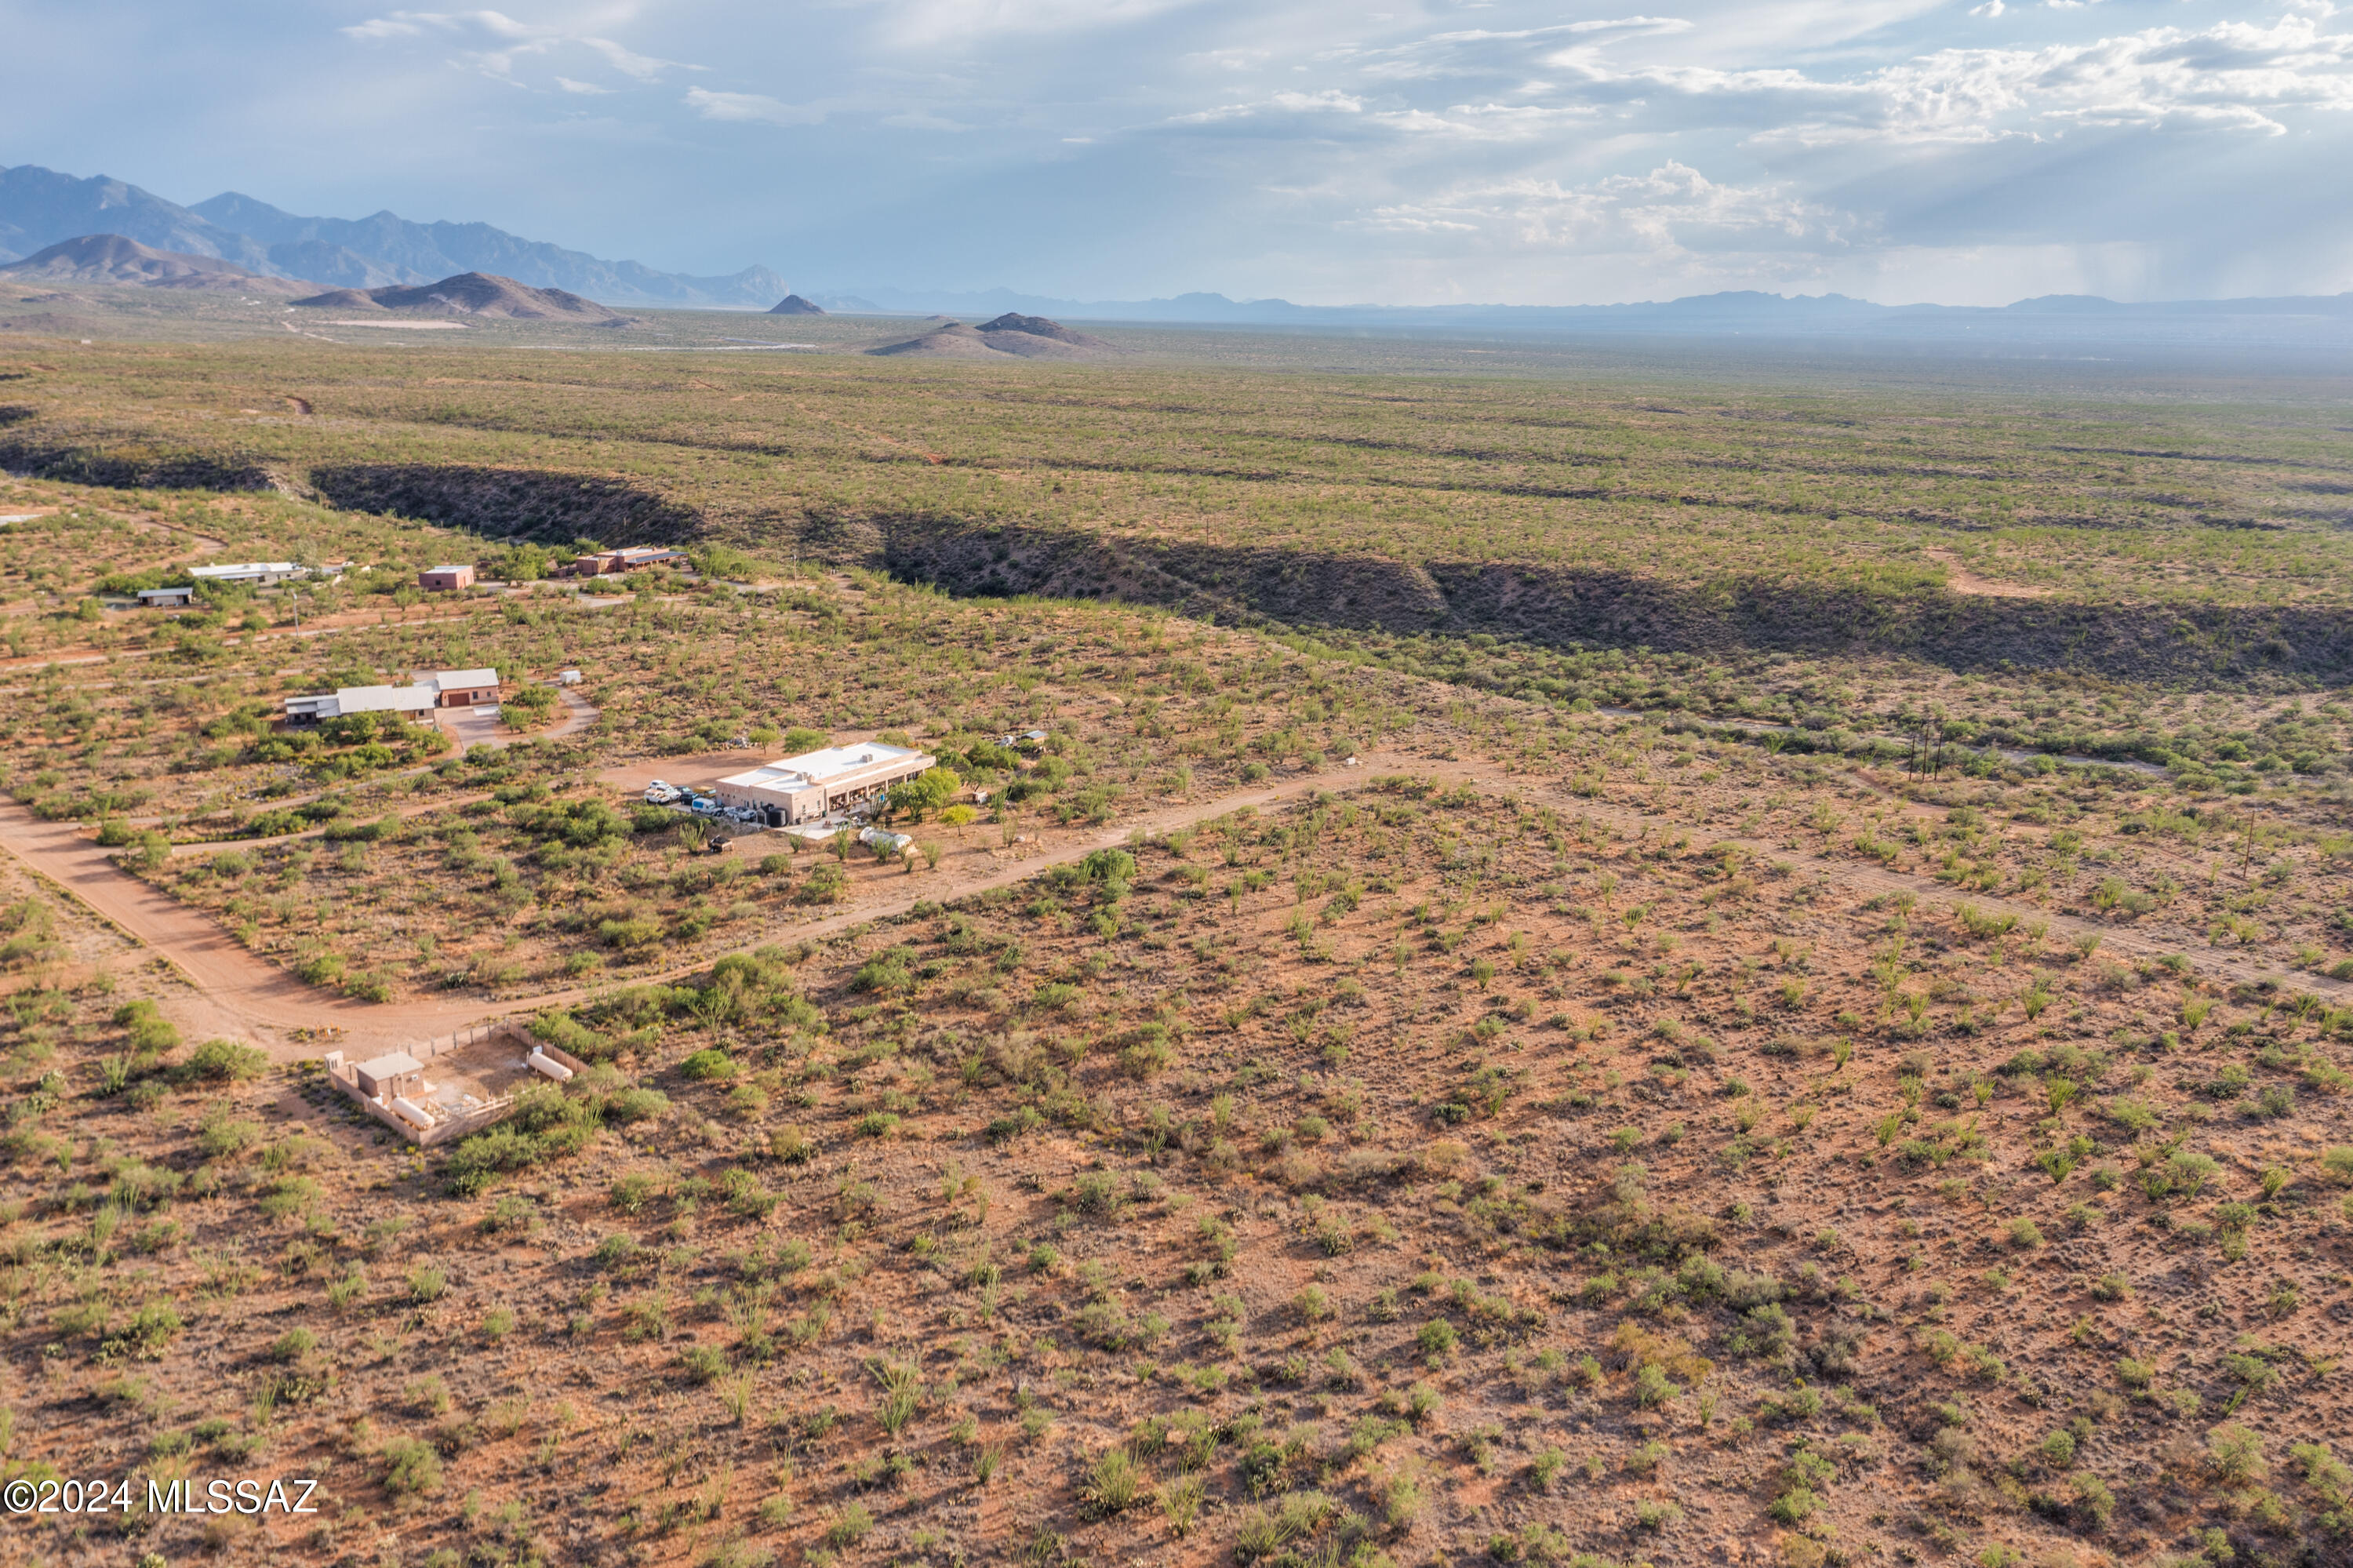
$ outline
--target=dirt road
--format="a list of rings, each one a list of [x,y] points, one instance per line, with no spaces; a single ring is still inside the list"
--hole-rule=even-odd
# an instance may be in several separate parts
[[[338,1028],[381,1036],[384,1009],[315,989],[248,950],[210,916],[171,897],[115,866],[109,852],[82,835],[77,823],[43,821],[17,804],[0,802],[0,848],[177,969],[195,990],[196,998],[177,1008],[177,1022],[195,1038],[220,1035],[251,1036],[282,1060],[301,1054],[290,1037],[296,1031]],[[411,1040],[450,1032],[481,1015],[480,1004],[426,1003],[421,1010],[405,1007],[399,1034]]]
[[[15,803],[0,803],[0,846],[181,970],[197,993],[174,1020],[195,1038],[226,1033],[248,1037],[279,1060],[293,1060],[323,1050],[313,1032],[333,1028],[343,1049],[364,1055],[444,1035],[493,1017],[577,1005],[602,988],[581,987],[505,1001],[416,999],[391,1005],[360,1003],[312,987],[245,948],[208,916],[178,903],[121,870],[73,824],[43,822]],[[1552,780],[1514,777],[1486,758],[1439,761],[1404,754],[1374,753],[1359,763],[1198,802],[1174,803],[1104,829],[1045,830],[1030,852],[1003,858],[969,851],[950,856],[940,870],[862,879],[851,904],[763,928],[754,942],[715,946],[659,970],[618,977],[625,984],[674,980],[698,972],[726,953],[760,945],[827,938],[858,925],[903,915],[918,901],[944,902],[1016,883],[1142,832],[1161,834],[1193,826],[1246,806],[1261,808],[1314,791],[1352,788],[1382,772],[1408,772],[1546,804],[1625,831],[1688,829],[1692,824],[1575,796]],[[2191,959],[2200,972],[2236,980],[2298,986],[2339,1001],[2353,997],[2353,986],[2257,963],[2201,943],[2063,916],[1997,895],[1963,893],[1934,881],[1871,864],[1826,859],[1763,841],[1728,835],[1715,842],[1736,845],[1755,859],[1851,886],[1956,902],[2048,924],[2050,941],[2062,944],[2095,932],[2106,952],[2152,959],[2177,953]]]
[[[1875,863],[1828,859],[1773,842],[1725,833],[1707,842],[1736,846],[1757,863],[1787,864],[1796,872],[1875,893],[1909,893],[1925,900],[1969,905],[1994,915],[2013,914],[2021,925],[2044,921],[2052,946],[2063,949],[2079,937],[2097,936],[2101,951],[2154,959],[2173,954],[2190,959],[2199,972],[2250,983],[2273,982],[2284,988],[2298,987],[2341,1003],[2353,998],[2353,985],[2253,961],[2195,938],[2144,933],[2129,927],[2060,915],[2027,902],[1955,888],[1928,877],[1891,871]],[[1492,761],[1476,758],[1449,762],[1419,762],[1411,767],[1415,774],[1551,806],[1571,819],[1582,816],[1622,831],[1691,831],[1696,824],[1670,817],[1650,815],[1572,794],[1550,781],[1511,777]]]

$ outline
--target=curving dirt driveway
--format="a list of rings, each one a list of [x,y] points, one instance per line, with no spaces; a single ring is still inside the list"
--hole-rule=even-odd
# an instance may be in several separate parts
[[[77,822],[45,822],[15,802],[0,802],[0,847],[180,971],[196,992],[185,1004],[169,1009],[194,1036],[250,1035],[282,1060],[304,1054],[293,1037],[295,1032],[338,1028],[375,1038],[387,1036],[380,1017],[385,1010],[316,989],[248,950],[208,915],[179,902],[113,864],[111,852],[82,834]],[[398,1036],[410,1041],[452,1032],[480,1018],[480,1004],[432,1003],[403,1010]]]

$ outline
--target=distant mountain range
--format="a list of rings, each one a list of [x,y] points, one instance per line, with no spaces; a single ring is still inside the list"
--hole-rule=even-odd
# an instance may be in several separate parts
[[[415,223],[387,211],[359,220],[301,217],[233,192],[185,207],[122,181],[102,176],[82,178],[28,164],[0,168],[0,263],[14,261],[60,241],[83,236],[119,235],[159,251],[220,259],[260,274],[355,289],[427,283],[455,274],[483,271],[538,287],[561,289],[607,303],[767,309],[788,291],[784,278],[757,265],[724,278],[665,273],[632,261],[610,261],[546,243],[523,239],[485,224]]]
[[[1835,294],[1791,297],[1735,291],[1661,302],[1591,306],[1297,304],[1278,298],[1239,302],[1209,291],[1145,300],[1081,301],[997,289],[977,291],[862,286],[806,291],[798,304],[846,314],[1023,315],[1097,322],[1472,334],[1516,333],[1587,335],[1833,337],[2050,347],[2118,343],[2275,347],[2338,354],[2353,349],[2353,294],[2126,304],[2093,296],[2052,295],[1998,307],[1883,305]],[[669,273],[520,238],[482,223],[415,223],[386,211],[358,220],[301,217],[233,192],[185,207],[116,178],[80,178],[29,164],[0,168],[0,263],[12,262],[67,239],[119,235],[155,251],[216,259],[266,276],[357,291],[429,283],[459,274],[481,272],[610,304],[772,311],[788,292],[785,280],[764,266],[720,278]]]
[[[1728,291],[1662,302],[1586,306],[1444,305],[1440,306],[1302,305],[1278,299],[1237,302],[1219,294],[1196,292],[1161,299],[1090,302],[1025,294],[1004,289],[966,292],[865,287],[852,292],[811,289],[807,297],[833,312],[983,316],[1007,312],[1085,321],[1451,332],[1532,332],[1565,334],[1863,336],[1958,342],[2163,342],[2303,346],[2339,351],[2353,344],[2353,294],[2126,304],[2084,294],[2043,296],[2002,306],[1883,305],[1835,294],[1788,297],[1757,291]]]

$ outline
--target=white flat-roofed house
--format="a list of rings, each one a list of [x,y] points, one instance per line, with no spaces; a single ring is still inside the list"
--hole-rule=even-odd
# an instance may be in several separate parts
[[[826,748],[774,761],[717,781],[713,792],[723,805],[746,807],[762,812],[773,827],[812,821],[880,797],[892,786],[912,779],[936,764],[936,757],[910,748],[876,743]]]
[[[137,598],[142,608],[185,608],[192,605],[194,590],[193,587],[170,587],[138,590]]]
[[[446,707],[499,704],[501,685],[494,669],[476,669],[462,671],[418,671],[412,676],[416,683],[436,693],[438,705]]]
[[[401,687],[376,685],[338,689],[335,693],[292,696],[285,700],[284,715],[289,726],[313,725],[327,719],[361,713],[393,712],[410,717],[429,714],[438,702],[434,689],[417,685]]]
[[[201,565],[189,568],[189,575],[198,580],[269,586],[311,576],[310,569],[290,562]]]

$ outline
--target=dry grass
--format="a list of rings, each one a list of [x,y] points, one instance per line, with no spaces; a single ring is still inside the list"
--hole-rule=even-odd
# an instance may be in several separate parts
[[[547,590],[425,606],[396,591],[409,567],[466,548],[461,533],[291,499],[13,481],[2,503],[58,509],[0,545],[15,664],[0,754],[17,800],[121,842],[122,861],[307,979],[400,1007],[433,989],[501,998],[593,1067],[482,1137],[421,1157],[348,1110],[316,1071],[182,1037],[203,1000],[25,877],[0,881],[0,1466],[12,1473],[320,1476],[324,1511],[299,1521],[23,1526],[27,1560],[459,1563],[1676,1562],[1767,1554],[1797,1568],[1878,1560],[2329,1562],[2346,1550],[2341,1321],[2353,1308],[2343,704],[2288,669],[2181,690],[2021,668],[1971,675],[1876,655],[1580,649],[1483,637],[1223,629],[1120,604],[946,597],[860,571],[698,547],[716,581],[641,583],[603,609]],[[1924,579],[1887,456],[1929,435],[1926,403],[1859,437],[1820,392],[1746,390],[1675,413],[1529,384],[1151,376],[999,383],[841,366],[661,369],[520,355],[353,356],[295,381],[318,422],[242,414],[236,442],[299,467],[332,457],[603,465],[740,540],[860,539],[882,514],[1389,546],[1545,555],[1552,514],[1510,487],[1623,447],[1589,549],[1648,524],[1639,488],[1806,461],[1787,499],[1729,489],[1656,568],[1757,548],[1793,570],[1852,545],[1876,592]],[[2097,411],[2105,435],[1969,414],[1933,431],[1992,478],[1945,475],[1938,506],[2090,507],[2118,551],[1989,521],[1971,569],[2021,582],[2101,564],[2070,591],[2161,598],[2176,563],[2244,568],[2249,598],[2327,597],[2304,571],[2338,549],[2317,529],[2183,528],[2138,491],[2081,500],[2094,472],[2188,485],[2164,461],[2060,450],[2240,437],[2239,415],[2151,406]],[[1009,819],[945,826],[935,872],[850,862],[842,902],[816,891],[825,856],[692,856],[624,783],[803,726],[959,751]],[[585,732],[449,757],[433,736],[301,747],[266,723],[279,693],[480,663],[524,679],[578,666],[603,720]],[[186,443],[297,363],[248,344],[186,362],[113,348],[34,387],[37,426]],[[219,551],[380,565],[303,607],[242,594],[178,620],[80,608],[109,573],[163,572]],[[2197,467],[2200,507],[2286,511],[2285,466]],[[1253,812],[1218,803],[1377,748],[1345,790]],[[1127,831],[1127,843],[1007,884],[1038,845]],[[2244,454],[2322,462],[2303,428],[2244,437]],[[1051,738],[1018,762],[976,743],[1034,726]],[[1188,803],[1207,822],[1141,832]]]
[[[405,1542],[699,1560],[716,1550],[1008,1560],[1038,1546],[1105,1560],[1341,1546],[1399,1561],[1572,1551],[1633,1558],[1775,1532],[1787,1553],[2187,1549],[2215,1529],[2246,1552],[2328,1550],[2331,1478],[2287,1451],[2344,1427],[2330,1315],[2346,1304],[2345,1109],[2340,1020],[2251,986],[2201,985],[2200,1026],[2179,1034],[2177,979],[2151,963],[2115,976],[1941,910],[1607,826],[1609,803],[1392,780],[875,929],[818,951],[733,960],[684,986],[628,990],[540,1027],[606,1065],[501,1144],[412,1163],[300,1073],[221,1088],[157,1072],[107,1096],[97,1065],[125,1048],[101,999],[33,991],[15,1013],[16,1333],[61,1349],[11,1391],[19,1459],[103,1471],[200,1431],[280,1467],[330,1474],[336,1508],[301,1550],[370,1560]],[[184,1320],[160,1361],[121,1347],[141,1306],[169,1295]],[[300,1304],[319,1344],[287,1352],[278,1313]],[[103,1417],[67,1429],[58,1417],[91,1397]]]

